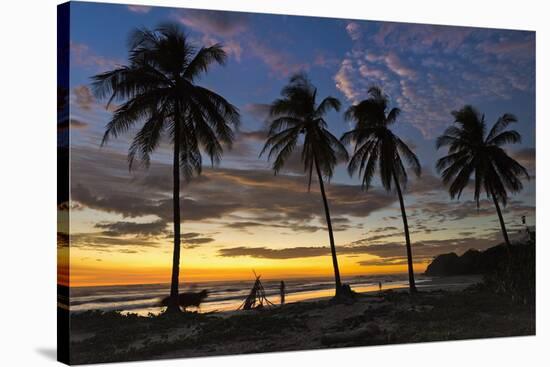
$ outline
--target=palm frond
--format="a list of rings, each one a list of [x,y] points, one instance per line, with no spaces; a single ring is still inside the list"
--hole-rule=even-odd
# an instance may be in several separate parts
[[[401,139],[396,136],[396,144],[399,151],[405,158],[412,169],[416,176],[421,176],[421,165],[417,156]]]
[[[520,143],[521,141],[521,136],[517,131],[513,130],[507,130],[509,131],[504,131],[495,136],[487,141],[487,145],[492,145],[499,146],[507,144],[513,144]]]
[[[193,81],[202,74],[207,72],[211,64],[215,62],[221,65],[224,65],[227,59],[226,53],[223,49],[221,44],[216,44],[209,47],[204,47],[199,50],[195,56],[190,62],[183,73],[183,77],[189,81]]]
[[[316,110],[315,112],[315,116],[317,117],[321,117],[325,115],[329,110],[340,111],[340,108],[341,104],[339,100],[333,97],[326,97],[319,105]]]
[[[397,119],[401,112],[402,111],[398,108],[392,108],[388,114],[386,118],[386,125],[390,125],[394,123]]]
[[[503,115],[502,115],[493,126],[489,132],[487,136],[486,141],[488,142],[492,140],[510,124],[518,121],[515,115],[507,113]]]

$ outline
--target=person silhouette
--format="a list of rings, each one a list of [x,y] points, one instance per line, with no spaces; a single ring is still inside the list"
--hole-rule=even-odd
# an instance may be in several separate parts
[[[280,284],[280,304],[281,306],[284,305],[285,301],[285,285],[284,281],[281,281]]]

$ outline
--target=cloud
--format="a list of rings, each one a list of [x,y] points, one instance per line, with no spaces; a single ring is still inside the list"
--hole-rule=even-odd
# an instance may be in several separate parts
[[[440,254],[451,252],[461,254],[471,248],[485,249],[498,243],[500,233],[498,231],[479,238],[467,237],[413,242],[412,247],[413,255],[416,262],[420,261],[424,262]],[[279,248],[257,247],[249,247],[240,246],[236,247],[218,249],[218,257],[246,257],[279,260],[329,256],[331,252],[329,247],[314,246],[308,247],[303,246]],[[375,256],[376,259],[360,261],[359,265],[381,265],[402,264],[406,263],[406,249],[404,243],[391,242],[381,244],[343,245],[337,246],[337,254],[341,256],[346,255],[366,255]]]
[[[73,92],[74,100],[77,106],[83,110],[88,111],[92,109],[96,102],[95,98],[88,87],[85,85],[80,85],[74,88],[73,87]]]
[[[374,32],[364,33],[362,38],[355,41],[351,50],[347,52],[333,78],[337,89],[353,104],[366,97],[368,88],[373,85],[381,86],[390,97],[392,104],[402,109],[403,113],[400,120],[410,123],[421,132],[424,138],[431,139],[440,134],[451,121],[450,112],[473,101],[480,103],[509,100],[518,92],[534,94],[535,68],[535,33],[471,28],[372,22]]]
[[[149,13],[152,8],[151,6],[137,5],[128,5],[127,7],[130,12],[139,13],[144,14]]]
[[[408,78],[413,78],[416,76],[416,72],[410,68],[404,65],[396,53],[392,52],[383,57],[384,62],[388,69],[389,69],[396,74],[401,77]]]
[[[188,240],[200,237],[201,235],[200,233],[194,232],[186,232],[188,233],[183,233],[180,235],[182,239],[187,240]]]
[[[124,63],[122,61],[103,56],[97,54],[87,45],[83,43],[79,43],[71,41],[70,45],[71,59],[71,65],[75,65],[86,68],[91,68],[97,71],[103,71],[115,68],[116,67]]]
[[[378,30],[373,37],[373,41],[381,47],[392,47],[407,48],[418,53],[424,51],[436,50],[442,52],[451,52],[461,48],[467,39],[477,30],[475,28],[430,25],[418,24],[392,23],[380,22]]]
[[[360,92],[355,84],[354,80],[356,80],[355,72],[352,60],[347,58],[342,61],[339,69],[333,78],[335,82],[336,88],[342,92],[347,99],[353,103],[359,102],[358,98],[360,94]]]
[[[265,141],[267,137],[267,131],[265,130],[255,130],[251,131],[239,131],[239,136],[241,136],[246,139],[249,139],[261,142],[265,142]]]
[[[375,258],[366,260],[358,261],[358,264],[362,266],[376,266],[399,265],[404,265],[408,264],[407,258],[403,257],[390,257],[386,258]],[[422,259],[414,258],[415,262],[419,262],[419,260],[425,260],[421,262],[423,262],[427,259]]]
[[[71,118],[70,121],[70,127],[74,129],[83,129],[87,127],[88,127],[88,123],[86,123],[80,120],[75,118]]]
[[[140,194],[137,192],[122,194],[117,193],[96,195],[82,184],[79,184],[72,189],[72,198],[82,205],[90,208],[107,212],[119,214],[126,218],[137,218],[149,215],[157,215],[162,219],[166,221],[170,220],[172,216],[172,199],[164,199],[140,198]],[[209,200],[200,201],[189,198],[181,198],[182,217],[188,220],[194,221],[198,221],[210,218],[219,218],[236,210],[241,206],[238,203],[232,202],[225,204],[220,196],[218,199],[219,204]],[[218,197],[218,194],[212,194],[213,197]]]
[[[362,36],[361,27],[358,23],[354,22],[349,22],[346,26],[346,30],[351,39],[354,41],[360,40]]]
[[[333,56],[328,55],[323,52],[318,52],[314,59],[313,65],[326,68],[331,68],[339,64],[340,63],[339,59]]]
[[[278,223],[274,223],[271,219],[273,218],[269,218],[265,221],[234,221],[225,224],[225,227],[235,229],[246,231],[251,228],[264,227],[277,228],[288,231],[295,232],[307,232],[311,233],[319,231],[325,231],[327,226],[321,225],[301,224],[294,221],[288,221],[282,220]],[[345,221],[345,223],[337,220],[338,218],[332,218],[333,226],[333,231],[337,232],[346,230],[352,227],[346,223],[350,220],[346,218],[340,218]]]
[[[233,37],[247,30],[249,21],[248,17],[245,13],[207,10],[182,9],[175,14],[176,18],[184,25],[191,28],[196,31],[206,34],[227,37]]]
[[[210,243],[215,241],[215,239],[211,237],[207,237],[202,234],[194,232],[187,232],[189,233],[185,233],[181,234],[181,240],[183,244],[184,244],[186,248],[195,248],[202,244]]]
[[[70,244],[71,248],[78,248],[84,250],[91,250],[105,252],[117,251],[140,248],[144,249],[151,248],[157,248],[161,246],[160,242],[154,239],[129,237],[111,237],[93,233],[75,233],[70,235]]]
[[[247,14],[235,12],[218,11],[208,10],[183,9],[174,13],[174,17],[182,24],[203,35],[199,41],[207,47],[216,44],[221,44],[228,56],[233,58],[240,63],[243,52],[243,46],[239,36],[247,31],[249,26],[249,19]]]
[[[69,234],[62,232],[57,232],[57,247],[59,248],[68,247],[69,245],[69,241],[70,239]]]
[[[436,222],[445,222],[461,220],[467,218],[490,217],[496,217],[496,212],[492,200],[486,199],[482,199],[478,208],[476,202],[472,200],[462,201],[455,200],[449,201],[439,201],[422,199],[413,204],[407,208],[412,211],[418,211],[422,218]],[[510,200],[504,212],[507,216],[512,215],[518,217],[522,215],[529,215],[535,212],[535,207],[515,200]]]
[[[238,61],[240,62],[241,60],[242,49],[241,44],[236,41],[232,40],[230,40],[223,43],[223,48],[226,52],[228,56],[233,57]]]
[[[268,259],[284,259],[301,258],[314,257],[328,255],[330,252],[329,248],[323,247],[293,247],[281,249],[272,249],[264,247],[234,247],[232,248],[223,248],[218,251],[219,256],[224,257],[239,257],[243,256]]]
[[[535,55],[535,38],[531,36],[530,32],[524,32],[523,37],[515,39],[511,39],[508,37],[501,37],[496,41],[492,41],[488,40],[483,42],[478,45],[478,48],[484,52],[492,54],[500,58],[517,57],[521,57],[530,59],[534,59]]]
[[[135,235],[151,236],[163,234],[166,230],[166,222],[162,220],[158,220],[153,222],[141,223],[124,221],[104,223],[99,223],[95,224],[95,228],[101,229],[103,230],[102,234],[109,236],[121,236],[130,234]]]
[[[245,212],[253,216],[255,222],[260,222],[267,226],[283,226],[290,231],[314,231],[324,226],[324,217],[321,198],[316,183],[312,187],[312,191],[308,194],[306,178],[302,175],[294,176],[281,174],[276,176],[269,170],[220,169],[206,169],[201,177],[193,180],[182,189],[181,210],[182,221],[203,221],[209,219],[223,219],[227,223],[231,223],[230,216]],[[171,221],[172,215],[171,184],[171,167],[154,161],[149,170],[129,173],[125,155],[112,153],[102,150],[74,147],[72,151],[73,173],[72,200],[82,206],[110,213],[115,213],[127,218],[138,218],[154,215],[167,223]],[[396,199],[395,195],[388,195],[379,189],[363,193],[358,185],[333,184],[327,185],[327,193],[333,217],[354,217],[363,218],[394,203]],[[346,228],[345,219],[335,224],[335,228]]]
[[[269,104],[261,103],[249,103],[244,106],[244,111],[252,116],[256,119],[263,122],[267,119],[268,115],[269,117],[270,106]]]
[[[287,77],[292,74],[303,71],[309,70],[309,65],[306,63],[302,63],[294,61],[292,56],[288,53],[271,47],[262,42],[254,39],[249,42],[248,46],[253,55],[263,61],[271,70],[274,75],[278,76]]]
[[[247,54],[256,57],[266,64],[274,75],[281,77],[287,77],[291,74],[301,71],[309,69],[309,64],[293,61],[291,54],[272,47],[264,42],[263,40],[259,40],[250,34],[249,29],[249,16],[245,13],[221,11],[203,10],[185,9],[174,13],[175,18],[184,25],[202,34],[201,43],[208,45],[216,43],[221,43],[228,55],[233,57],[239,62],[243,55],[243,50],[246,50]]]
[[[274,176],[272,171],[257,169],[250,170],[221,168],[214,169],[206,168],[203,175],[186,184],[182,191],[181,208],[182,222],[189,223],[216,220],[218,225],[237,230],[247,230],[261,227],[278,229],[282,233],[292,233],[325,231],[325,222],[321,199],[316,183],[312,187],[312,192],[307,192],[307,183],[303,174],[282,174]],[[73,176],[72,201],[82,208],[90,208],[134,219],[116,222],[102,223],[97,227],[107,233],[98,233],[88,239],[88,244],[102,249],[114,241],[121,246],[135,240],[146,246],[157,245],[159,240],[155,236],[165,230],[163,239],[170,235],[172,215],[171,184],[171,166],[155,161],[147,171],[128,172],[126,155],[103,149],[76,147],[72,148]],[[482,201],[480,210],[476,209],[474,201],[463,202],[449,201],[438,178],[430,175],[425,175],[420,179],[411,181],[406,192],[416,199],[407,205],[412,233],[427,233],[444,230],[441,226],[435,228],[426,224],[448,223],[466,218],[479,217],[497,217],[490,202]],[[359,186],[332,183],[326,186],[335,231],[359,228],[351,218],[365,218],[378,211],[394,207],[397,195],[375,188],[364,193]],[[338,246],[338,254],[365,254],[388,257],[403,256],[403,248],[401,227],[389,224],[369,232],[369,236],[344,246]],[[433,249],[422,248],[419,256],[429,256],[450,249],[462,249],[467,246],[467,242],[455,243],[448,242],[430,243],[424,241],[422,246],[431,245]],[[182,243],[188,248],[215,241],[212,237],[193,232],[182,235]],[[506,210],[506,215],[532,214],[535,207],[512,200]],[[289,256],[297,252],[278,253],[262,250],[262,256]],[[379,247],[373,246],[388,240],[398,242],[389,247]],[[305,250],[309,256],[322,250]],[[488,241],[471,242],[481,247]],[[156,215],[157,221],[143,220]],[[296,169],[301,172],[298,156]],[[399,220],[401,216],[396,216],[390,220]]]
[[[216,44],[220,44],[225,52],[229,57],[233,57],[236,61],[241,62],[242,48],[241,43],[233,39],[228,39],[223,41],[211,35],[205,34],[200,39],[201,46],[210,47]]]

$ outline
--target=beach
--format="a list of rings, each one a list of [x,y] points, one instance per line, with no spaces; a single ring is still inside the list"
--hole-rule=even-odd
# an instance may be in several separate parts
[[[259,310],[210,312],[187,312],[180,315],[156,315],[142,316],[130,313],[91,311],[74,313],[71,317],[71,348],[75,363],[106,362],[129,360],[206,356],[234,354],[373,345],[526,335],[535,334],[535,307],[518,304],[506,296],[494,294],[475,282],[475,276],[459,277],[435,278],[425,282],[417,295],[411,297],[405,288],[359,293],[353,302],[336,303],[328,297],[305,300]]]

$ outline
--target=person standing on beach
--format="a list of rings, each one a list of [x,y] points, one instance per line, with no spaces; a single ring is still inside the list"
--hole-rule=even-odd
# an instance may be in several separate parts
[[[281,306],[284,305],[285,301],[285,285],[284,281],[281,281],[280,286],[280,304]]]
[[[383,282],[379,281],[379,290],[381,293],[382,289],[382,283]]]

